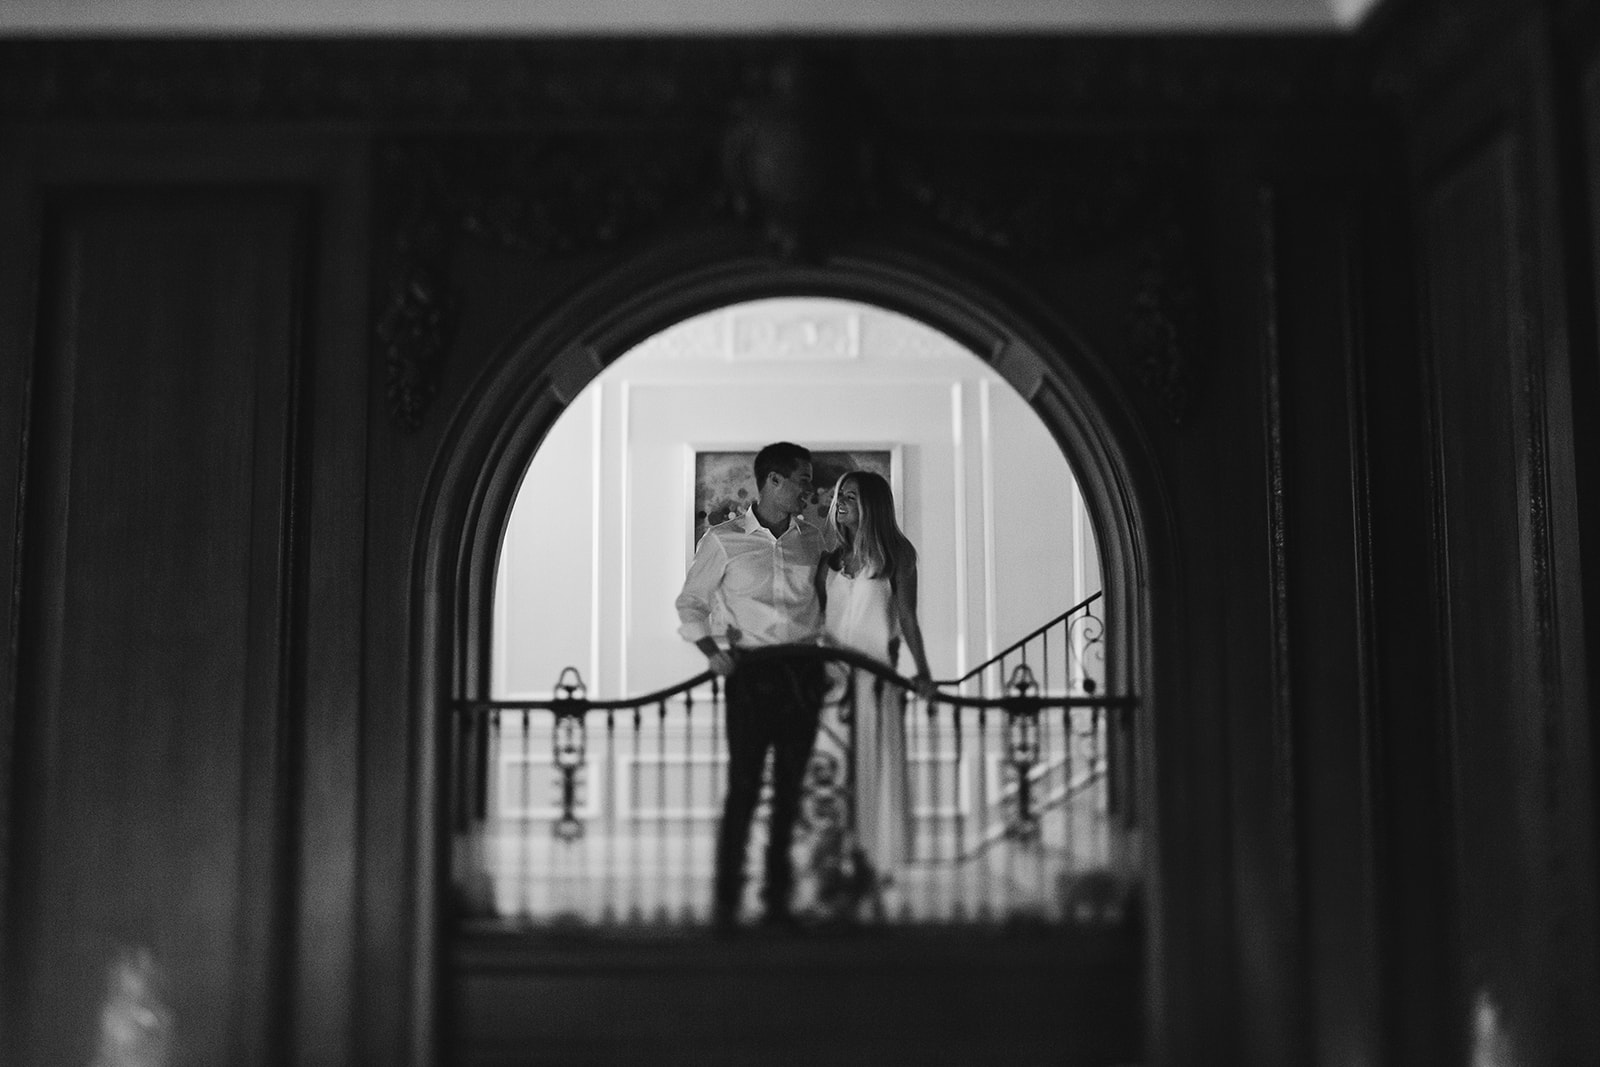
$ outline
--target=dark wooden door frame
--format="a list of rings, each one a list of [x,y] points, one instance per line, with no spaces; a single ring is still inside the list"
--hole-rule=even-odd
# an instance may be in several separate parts
[[[1184,932],[1198,923],[1192,887],[1209,873],[1191,860],[1196,849],[1162,851],[1165,834],[1211,836],[1216,828],[1196,828],[1181,797],[1227,787],[1213,771],[1185,765],[1186,737],[1199,726],[1161,712],[1181,704],[1184,683],[1174,647],[1183,615],[1171,506],[1128,398],[1100,357],[1026,288],[948,248],[907,248],[913,243],[851,246],[812,264],[777,261],[719,236],[698,235],[659,245],[619,263],[548,314],[526,324],[492,357],[445,431],[423,499],[413,559],[411,665],[414,787],[411,975],[412,1063],[434,1063],[443,1037],[439,1020],[448,862],[441,794],[444,712],[452,699],[487,696],[492,594],[501,537],[523,470],[568,404],[611,362],[646,338],[691,315],[750,300],[781,296],[819,296],[851,299],[898,311],[945,333],[985,360],[1026,398],[1059,444],[1079,478],[1100,547],[1110,626],[1108,683],[1141,698],[1139,799],[1147,818],[1147,1062],[1161,1063],[1193,1046],[1203,1014],[1225,1009],[1230,965],[1184,946]]]

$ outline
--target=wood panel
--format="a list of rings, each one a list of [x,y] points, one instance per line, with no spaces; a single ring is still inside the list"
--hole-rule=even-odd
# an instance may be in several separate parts
[[[767,939],[734,944],[690,940],[632,944],[578,943],[565,950],[520,945],[510,939],[458,942],[451,956],[456,1033],[443,1062],[462,1067],[527,1064],[531,1048],[550,1067],[604,1064],[797,1067],[801,1065],[963,1067],[975,1064],[1046,1064],[1075,1067],[1143,1062],[1137,1005],[1141,978],[1137,946],[1103,931],[1036,932],[999,943],[980,935]]]
[[[1522,768],[1536,761],[1537,739],[1527,736],[1526,719],[1513,713],[1530,691],[1531,622],[1524,607],[1516,501],[1505,490],[1519,481],[1512,426],[1513,362],[1526,358],[1521,338],[1512,334],[1513,310],[1507,306],[1510,210],[1507,195],[1512,144],[1500,135],[1434,191],[1425,208],[1423,224],[1433,273],[1427,295],[1434,349],[1440,498],[1445,554],[1442,577],[1448,602],[1449,670],[1455,805],[1455,877],[1461,930],[1466,939],[1468,986],[1495,985],[1491,995],[1502,1000],[1526,979],[1519,949],[1527,934],[1520,879],[1527,866],[1524,797],[1516,782]]]
[[[1435,631],[1436,608],[1429,562],[1432,546],[1429,451],[1424,383],[1420,360],[1395,356],[1417,350],[1417,317],[1411,275],[1408,215],[1401,154],[1396,150],[1389,165],[1372,173],[1361,211],[1362,246],[1357,272],[1358,308],[1355,413],[1364,432],[1367,499],[1371,523],[1364,549],[1370,562],[1369,675],[1372,705],[1370,753],[1375,774],[1368,784],[1376,849],[1373,892],[1379,929],[1380,975],[1363,994],[1377,999],[1388,1063],[1403,1064],[1445,1061],[1448,960],[1446,900],[1450,848],[1440,799],[1445,761],[1440,760],[1442,701],[1438,692],[1438,636]]]
[[[291,498],[287,488],[308,219],[302,198],[270,189],[65,191],[52,197],[46,218],[27,496],[20,645],[17,903],[10,977],[19,1063],[87,1063],[108,1010],[120,1011],[144,998],[177,1063],[258,1063],[272,1060],[280,1015],[276,992],[284,948],[287,537]],[[118,959],[141,951],[151,960],[148,988],[138,996],[107,990]]]
[[[1293,789],[1299,808],[1299,896],[1306,918],[1304,945],[1307,980],[1307,1035],[1317,1063],[1359,1064],[1380,1062],[1374,877],[1373,698],[1370,656],[1372,633],[1365,427],[1358,400],[1361,382],[1353,334],[1354,210],[1348,175],[1325,174],[1318,180],[1287,178],[1276,201],[1280,328],[1278,362],[1269,375],[1276,397],[1282,458],[1283,655],[1293,752]]]
[[[1453,1030],[1474,1058],[1591,1063],[1600,1052],[1600,1031],[1587,1008],[1600,993],[1596,969],[1593,774],[1577,547],[1577,503],[1562,244],[1566,239],[1556,186],[1548,28],[1535,16],[1430,104],[1419,139],[1419,233],[1431,377],[1438,582],[1441,600],[1451,808],[1457,983]]]

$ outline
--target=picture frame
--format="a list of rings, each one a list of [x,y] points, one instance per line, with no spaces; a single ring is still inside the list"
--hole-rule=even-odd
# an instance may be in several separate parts
[[[753,504],[758,494],[752,464],[761,445],[737,444],[697,444],[688,446],[686,459],[690,558],[707,528],[740,513]],[[804,516],[820,526],[825,520],[835,484],[841,475],[852,470],[871,470],[887,478],[895,495],[896,517],[904,524],[902,445],[894,443],[865,443],[849,442],[812,445],[814,495]]]

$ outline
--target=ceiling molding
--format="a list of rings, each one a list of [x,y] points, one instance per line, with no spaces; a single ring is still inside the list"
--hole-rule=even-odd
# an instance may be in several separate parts
[[[812,34],[954,33],[965,34],[1343,32],[1357,27],[1375,0],[983,0],[692,0],[544,0],[535,4],[504,0],[459,0],[445,5],[432,0],[76,0],[9,0],[0,7],[0,36],[104,36],[461,35]]]

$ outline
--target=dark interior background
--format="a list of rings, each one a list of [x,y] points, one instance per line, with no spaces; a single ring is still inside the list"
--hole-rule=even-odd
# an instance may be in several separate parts
[[[430,549],[421,517],[476,384],[583,287],[669,246],[774,272],[902,247],[1080,340],[1105,389],[1091,399],[1139,442],[1144,513],[1163,516],[1171,557],[1150,592],[1163,642],[1136,688],[1168,694],[1160,707],[1159,838],[1146,1047],[1150,1063],[1462,1063],[1487,1003],[1525,1064],[1599,1063],[1594,717],[1597,500],[1596,198],[1600,189],[1600,11],[1591,3],[1392,0],[1351,38],[380,41],[0,41],[0,649],[0,902],[5,1063],[86,1063],[111,953],[146,944],[165,965],[187,1063],[394,1063],[426,1060],[435,966],[415,799],[427,786],[414,662],[428,656],[417,560]],[[731,156],[750,122],[774,158],[816,169],[794,189]]]

